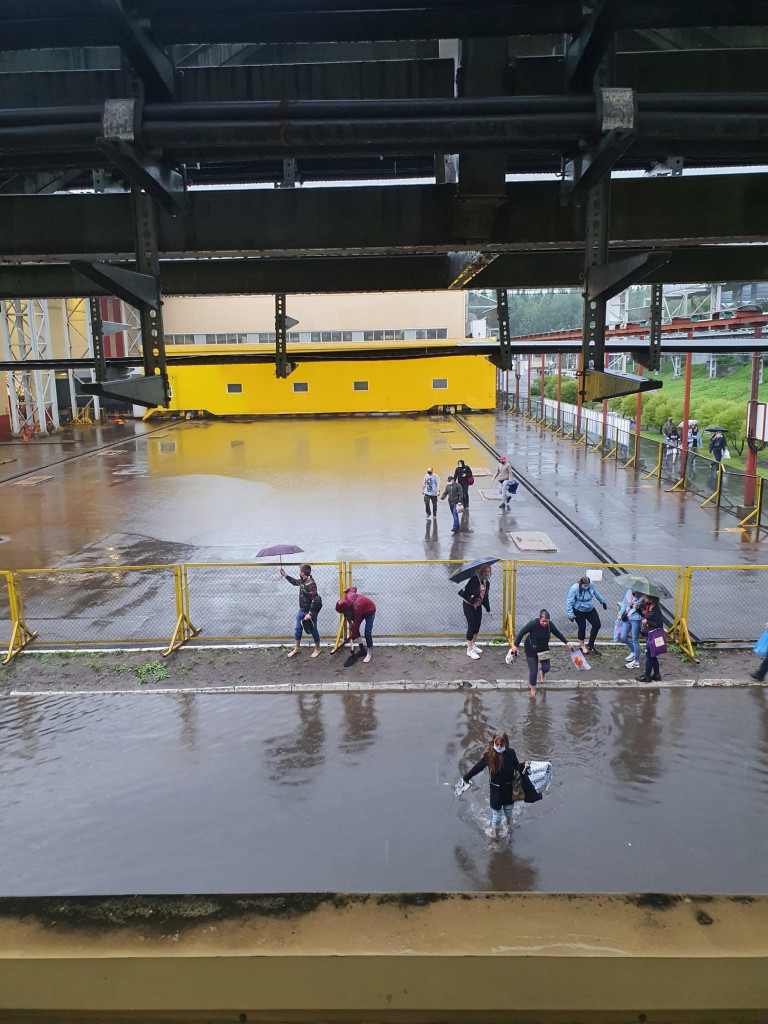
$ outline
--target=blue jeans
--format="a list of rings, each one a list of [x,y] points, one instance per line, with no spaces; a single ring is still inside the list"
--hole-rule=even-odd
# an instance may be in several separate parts
[[[361,620],[361,630],[364,635],[366,645],[369,650],[373,648],[372,630],[376,612],[371,612]]]
[[[513,804],[508,804],[497,810],[491,808],[492,814],[492,819],[491,828],[498,829],[502,826],[503,817],[505,817],[508,826],[511,825],[512,814],[513,810]]]
[[[449,502],[449,507],[453,517],[453,523],[454,529],[460,529],[460,523],[458,514],[456,508],[455,504]]]
[[[296,644],[300,643],[303,633],[303,629],[302,622],[306,613],[300,610],[298,610],[296,617],[294,637]],[[320,638],[317,626],[317,622],[318,612],[311,613],[312,627],[311,633],[314,643],[319,644]]]
[[[630,619],[622,623],[621,638],[633,655],[635,661],[639,661],[640,655],[640,650],[639,637],[642,620],[638,619]],[[629,638],[631,632],[631,642]]]

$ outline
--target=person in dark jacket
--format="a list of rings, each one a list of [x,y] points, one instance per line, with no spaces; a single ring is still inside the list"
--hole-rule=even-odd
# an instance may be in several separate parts
[[[492,813],[490,835],[494,838],[498,838],[502,823],[502,815],[506,820],[507,830],[510,826],[514,802],[523,801],[531,803],[540,800],[541,796],[527,777],[530,762],[520,762],[514,749],[510,747],[507,733],[500,730],[495,733],[482,757],[463,777],[464,782],[469,783],[472,778],[487,768],[490,776],[490,806]]]
[[[575,645],[567,641],[552,621],[547,609],[542,609],[537,618],[531,620],[522,627],[511,646],[511,654],[517,654],[521,640],[525,636],[525,653],[529,674],[530,696],[535,697],[539,674],[543,684],[551,666],[549,651],[550,638],[552,634],[571,650]]]
[[[452,533],[457,533],[460,529],[460,524],[457,507],[458,504],[463,502],[463,489],[459,483],[454,477],[449,475],[447,479],[447,483],[440,500],[448,499],[450,511],[453,517],[453,524]]]
[[[314,649],[310,657],[315,658],[320,654],[320,639],[317,627],[317,617],[322,605],[322,601],[318,593],[316,584],[311,574],[311,566],[305,563],[299,566],[299,579],[287,575],[284,569],[280,569],[280,575],[293,585],[299,587],[299,610],[296,616],[294,637],[295,641],[294,648],[288,654],[289,658],[295,656],[299,651],[303,631],[305,622],[314,642]]]
[[[651,631],[657,629],[663,629],[663,621],[658,597],[645,596],[639,610],[642,616],[641,631],[646,637],[644,673],[637,681],[642,682],[661,681],[659,662],[658,657],[651,654],[647,640],[647,634]]]
[[[467,656],[475,660],[479,658],[482,650],[476,643],[482,621],[483,607],[488,613],[490,618],[494,618],[490,610],[489,591],[491,572],[489,565],[479,567],[475,575],[468,580],[463,589],[459,590],[459,594],[462,598],[462,605],[467,623],[466,639],[467,643]]]
[[[709,445],[709,450],[712,454],[716,463],[720,464],[727,446],[727,442],[723,433],[718,430],[711,439]]]
[[[361,652],[366,651],[363,660],[365,664],[371,661],[373,644],[372,629],[375,617],[376,607],[373,601],[364,595],[359,594],[356,587],[350,587],[345,591],[344,598],[336,603],[336,611],[345,616],[351,627],[350,640],[350,664],[355,652],[355,641],[360,639],[360,628],[362,624],[364,630],[365,644],[360,643]]]
[[[460,484],[463,492],[463,502],[465,509],[469,509],[469,491],[470,481],[475,482],[471,468],[463,460],[459,458],[457,466],[454,472],[454,480]]]

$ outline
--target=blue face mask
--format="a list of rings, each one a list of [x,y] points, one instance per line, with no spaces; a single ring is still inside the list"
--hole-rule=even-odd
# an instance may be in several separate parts
[[[502,746],[502,747],[497,746],[494,742],[493,748],[495,752],[499,753],[503,753],[506,748]]]

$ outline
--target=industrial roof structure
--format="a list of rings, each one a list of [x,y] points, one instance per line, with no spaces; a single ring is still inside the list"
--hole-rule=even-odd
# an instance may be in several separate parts
[[[144,359],[147,376],[164,376],[160,295],[179,294],[487,288],[583,284],[597,322],[605,298],[633,280],[680,282],[768,278],[768,233],[768,91],[765,83],[768,7],[763,0],[590,0],[474,0],[376,0],[261,0],[4,0],[0,30],[0,299],[72,295],[120,294],[141,307],[155,357]],[[585,365],[602,366],[600,324],[585,345]],[[687,175],[689,168],[732,172]],[[619,171],[642,172],[640,178],[615,177]]]

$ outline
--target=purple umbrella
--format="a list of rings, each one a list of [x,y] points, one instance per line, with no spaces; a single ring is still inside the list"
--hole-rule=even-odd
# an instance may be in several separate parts
[[[296,545],[284,544],[279,544],[261,549],[256,555],[256,557],[261,557],[280,556],[280,563],[282,563],[282,555],[287,554],[285,555],[303,552],[303,549]]]

